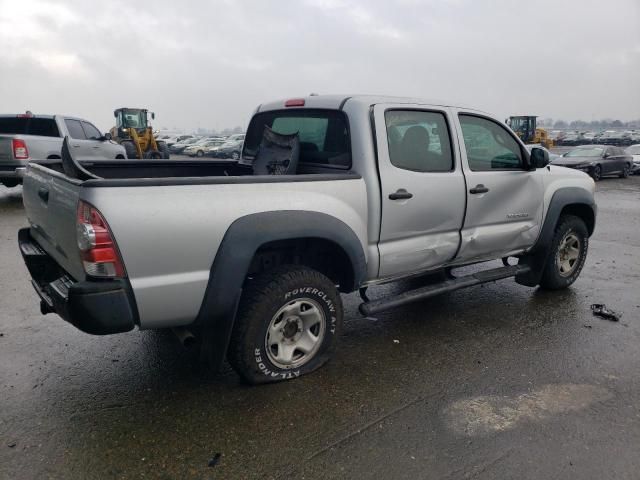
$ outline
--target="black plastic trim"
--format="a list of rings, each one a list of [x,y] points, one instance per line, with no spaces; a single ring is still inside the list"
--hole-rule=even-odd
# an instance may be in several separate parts
[[[528,253],[520,257],[519,264],[527,265],[531,267],[530,271],[522,274],[517,275],[515,279],[517,283],[528,286],[534,286],[538,285],[548,258],[550,246],[553,238],[558,221],[563,210],[569,206],[584,206],[591,209],[593,216],[593,225],[587,225],[589,229],[589,235],[592,236],[595,226],[597,211],[597,206],[592,194],[586,190],[578,187],[565,187],[556,191],[553,195],[546,213],[542,227],[536,243]]]
[[[350,291],[356,290],[365,279],[366,271],[366,262],[363,249],[357,236],[345,223],[326,214],[307,211],[280,211],[251,214],[237,219],[228,229],[217,252],[211,269],[204,299],[195,323],[203,326],[203,358],[207,360],[214,369],[218,369],[225,357],[243,287],[252,259],[259,248],[266,243],[281,240],[303,238],[320,238],[334,242],[344,250],[350,260],[354,280],[353,285],[343,286]]]
[[[54,313],[84,332],[96,335],[102,335],[120,333],[132,330],[137,322],[137,311],[131,301],[131,293],[129,283],[123,279],[112,279],[96,281],[89,280],[77,282],[60,267],[31,237],[29,228],[20,229],[18,236],[20,250],[26,265],[32,277],[32,283],[41,300],[41,310],[43,314]]]

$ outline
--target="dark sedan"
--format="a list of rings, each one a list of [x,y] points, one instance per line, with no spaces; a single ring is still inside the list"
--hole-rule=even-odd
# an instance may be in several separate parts
[[[604,145],[585,145],[571,150],[552,162],[553,165],[561,166],[580,170],[586,172],[596,181],[600,180],[603,176],[616,175],[622,178],[628,177],[631,171],[633,163],[632,156],[619,147]]]

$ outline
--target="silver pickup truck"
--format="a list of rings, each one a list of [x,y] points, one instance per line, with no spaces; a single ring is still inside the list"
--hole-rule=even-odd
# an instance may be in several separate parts
[[[547,152],[539,148],[528,152],[513,131],[481,110],[416,99],[366,96],[312,96],[262,104],[252,116],[238,164],[206,161],[82,162],[65,153],[62,160],[32,162],[26,172],[23,196],[30,227],[19,231],[20,249],[41,300],[42,313],[55,312],[85,332],[108,335],[133,329],[187,328],[201,339],[203,355],[216,367],[226,358],[247,382],[262,383],[293,378],[315,370],[329,359],[344,317],[340,294],[361,291],[361,314],[370,315],[444,292],[510,277],[520,284],[557,290],[572,285],[582,270],[595,224],[594,182],[586,173],[549,165]],[[427,273],[441,273],[441,281],[388,297],[369,299],[367,287]],[[456,267],[502,258],[505,266],[481,269],[470,275],[455,276]]]
[[[124,147],[110,141],[110,134],[103,135],[93,124],[83,119],[60,115],[34,115],[29,112],[24,114],[10,115],[0,115],[0,182],[9,188],[21,184],[21,174],[30,160],[60,159],[63,138],[68,135],[72,141],[71,145],[76,155],[85,160],[110,159],[122,159],[126,158]]]

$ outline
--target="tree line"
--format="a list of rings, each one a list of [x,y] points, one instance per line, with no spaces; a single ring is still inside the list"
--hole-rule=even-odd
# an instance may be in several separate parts
[[[589,121],[577,120],[567,121],[559,119],[555,120],[551,118],[543,118],[538,121],[540,126],[558,129],[606,129],[610,128],[615,129],[640,129],[640,119],[638,119],[626,122],[616,119],[605,119]]]

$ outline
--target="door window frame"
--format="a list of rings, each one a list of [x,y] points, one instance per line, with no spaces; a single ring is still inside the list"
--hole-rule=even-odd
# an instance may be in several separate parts
[[[410,107],[404,108],[400,106],[384,108],[382,117],[384,121],[384,133],[387,153],[387,157],[391,166],[396,169],[417,174],[446,174],[456,172],[459,162],[454,145],[452,133],[454,131],[449,120],[447,111],[431,108]],[[411,170],[399,167],[392,162],[386,122],[386,114],[391,111],[398,111],[432,113],[441,114],[444,118],[445,124],[447,129],[449,140],[449,146],[451,154],[452,165],[450,170],[440,171],[436,170],[430,171],[419,171]]]
[[[458,124],[460,128],[459,135],[459,142],[464,148],[464,154],[466,158],[466,166],[470,172],[480,173],[485,172],[528,172],[532,170],[529,152],[525,148],[522,141],[510,128],[493,118],[479,113],[462,110],[457,110],[456,112]],[[475,170],[470,166],[468,155],[466,141],[465,143],[460,116],[467,116],[479,118],[495,124],[502,128],[505,132],[508,135],[515,141],[519,148],[521,153],[522,166],[519,168],[506,168],[482,170]]]

